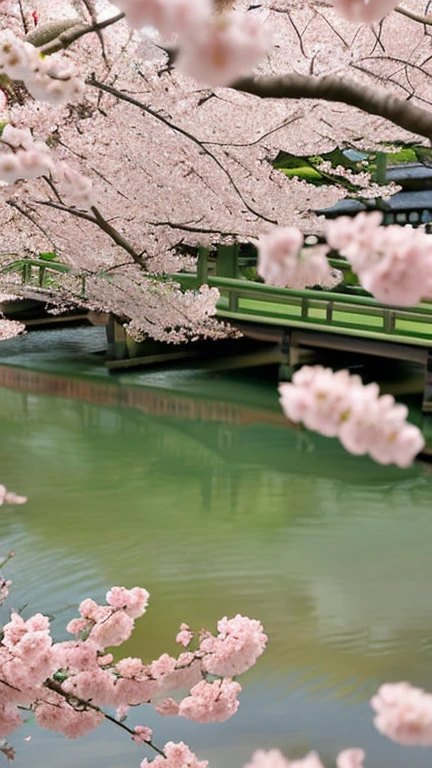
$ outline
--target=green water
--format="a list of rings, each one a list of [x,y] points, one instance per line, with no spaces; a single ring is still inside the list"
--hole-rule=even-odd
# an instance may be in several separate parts
[[[0,509],[0,554],[13,549],[17,552],[6,573],[15,582],[10,605],[55,614],[54,631],[58,640],[78,601],[88,595],[101,600],[111,584],[144,585],[151,593],[151,604],[123,653],[151,658],[176,649],[173,640],[180,622],[212,628],[219,617],[240,612],[261,619],[269,636],[269,649],[243,680],[240,712],[226,724],[201,726],[178,718],[161,718],[149,709],[132,712],[131,722],[152,725],[157,743],[183,739],[214,768],[242,768],[254,748],[276,746],[295,758],[316,747],[330,766],[339,748],[362,745],[368,752],[367,768],[430,768],[430,751],[397,747],[374,732],[368,699],[382,681],[407,679],[432,691],[431,488],[430,467],[418,464],[405,472],[346,455],[336,442],[290,430],[280,415],[274,381],[177,369],[110,378],[90,357],[102,343],[100,337],[71,331],[32,335],[4,345],[0,363],[1,482],[30,499],[26,506]],[[11,740],[17,750],[16,767],[137,768],[146,753],[111,726],[104,726],[76,743],[35,728],[30,720]]]

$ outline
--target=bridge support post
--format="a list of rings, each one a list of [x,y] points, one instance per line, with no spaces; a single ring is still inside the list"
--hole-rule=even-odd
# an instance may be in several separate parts
[[[425,376],[422,408],[422,412],[432,414],[432,348],[427,350],[425,365]]]
[[[216,274],[219,277],[223,277],[238,278],[238,256],[239,248],[238,244],[227,246],[219,245],[217,249]]]
[[[107,353],[108,359],[113,360],[120,360],[128,357],[127,348],[126,333],[124,329],[115,319],[112,315],[109,315],[108,322],[106,327],[107,341],[108,346]]]
[[[278,376],[279,382],[290,381],[294,372],[294,368],[291,361],[290,333],[286,328],[282,332],[282,336],[280,344],[281,361],[279,367]]]

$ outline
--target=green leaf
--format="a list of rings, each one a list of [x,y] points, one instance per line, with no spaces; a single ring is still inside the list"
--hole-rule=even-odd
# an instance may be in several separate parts
[[[39,258],[44,261],[52,262],[57,260],[57,254],[54,252],[41,252],[43,253],[39,253]]]

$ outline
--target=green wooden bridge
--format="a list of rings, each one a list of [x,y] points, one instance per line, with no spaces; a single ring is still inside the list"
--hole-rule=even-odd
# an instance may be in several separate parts
[[[353,282],[349,264],[342,257],[330,259],[331,266],[342,271],[346,277],[343,284],[329,291],[317,288],[301,290],[273,287],[258,281],[254,268],[255,258],[252,252],[242,252],[240,245],[220,246],[214,250],[200,248],[196,273],[181,273],[165,276],[176,281],[185,289],[197,289],[202,283],[219,289],[221,296],[216,315],[222,320],[226,320],[250,339],[269,343],[261,363],[280,362],[292,370],[309,354],[317,350],[335,350],[417,363],[425,368],[423,411],[432,413],[432,302],[423,302],[412,308],[382,305]],[[22,285],[16,286],[20,296],[49,302],[49,296],[62,274],[68,273],[76,278],[77,295],[86,296],[86,274],[58,262],[38,259],[25,259],[11,262],[0,270],[0,277],[11,273],[20,275]],[[191,349],[181,353],[176,346],[171,353],[163,345],[146,347],[127,342],[122,327],[107,317],[109,350],[112,360],[108,367],[121,368],[198,355]],[[245,355],[243,365],[253,364],[253,355]],[[9,284],[8,291],[16,288]]]
[[[299,290],[274,287],[244,277],[244,271],[250,269],[250,258],[242,259],[239,246],[220,246],[214,259],[206,248],[200,250],[197,275],[181,274],[171,276],[180,282],[183,288],[195,288],[204,283],[219,289],[221,296],[218,306],[218,317],[229,322],[249,337],[277,344],[281,360],[293,369],[300,363],[304,351],[322,349],[335,350],[417,363],[424,366],[425,376],[423,411],[432,413],[432,302],[423,302],[412,308],[382,305],[357,284],[344,283],[329,291],[318,288]],[[344,258],[329,258],[331,266],[352,278],[350,265]]]

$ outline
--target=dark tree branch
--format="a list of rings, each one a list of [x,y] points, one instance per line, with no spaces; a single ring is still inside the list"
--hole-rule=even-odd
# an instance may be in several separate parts
[[[44,683],[45,687],[63,697],[74,710],[78,711],[82,711],[86,709],[90,709],[102,715],[105,719],[119,727],[133,737],[136,736],[135,731],[127,726],[126,724],[105,712],[99,707],[95,705],[90,701],[87,701],[74,695],[71,695],[64,691],[60,684],[49,677]],[[145,741],[145,743],[161,756],[165,758],[166,754],[151,741]],[[75,707],[73,702],[76,702]]]
[[[335,75],[329,75],[318,77],[296,74],[290,74],[281,76],[263,76],[243,78],[232,84],[233,89],[263,98],[284,99],[310,99],[344,103],[356,107],[369,114],[382,117],[412,133],[423,136],[432,141],[432,112],[426,110],[383,90],[342,79]]]
[[[53,240],[51,236],[36,219],[30,212],[25,210],[21,205],[14,200],[11,199],[6,201],[6,204],[12,208],[17,210],[20,214],[29,220],[49,241],[53,246]]]
[[[124,13],[120,13],[112,17],[103,21],[89,25],[79,23],[64,31],[53,40],[40,47],[39,50],[43,55],[49,55],[63,49],[67,49],[74,42],[84,36],[92,32],[99,34],[104,29],[124,19]]]
[[[414,13],[402,7],[395,7],[394,11],[412,20],[420,23],[427,26],[432,26],[432,16],[427,15],[422,15]]]
[[[120,232],[113,227],[102,215],[96,207],[91,208],[92,214],[51,200],[33,200],[32,202],[35,204],[53,208],[64,212],[76,217],[97,225],[105,233],[119,246],[131,256],[134,262],[141,266],[145,264],[141,254],[139,254]]]
[[[138,265],[143,265],[142,254],[139,254],[127,240],[106,220],[95,206],[92,206],[91,211],[93,212],[95,221],[98,225],[113,241],[127,252]]]

